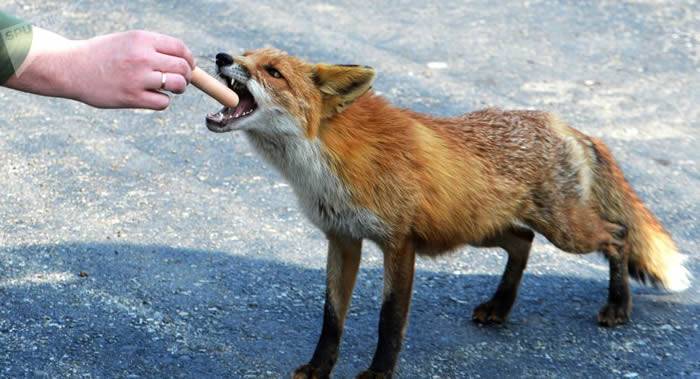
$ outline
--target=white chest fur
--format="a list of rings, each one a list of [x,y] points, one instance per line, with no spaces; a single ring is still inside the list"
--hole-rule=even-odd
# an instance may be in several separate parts
[[[293,188],[303,212],[309,220],[323,231],[359,238],[380,239],[385,233],[386,228],[378,217],[368,210],[354,205],[348,190],[328,164],[319,140],[310,140],[299,135],[283,133],[273,133],[250,130],[245,133],[253,145],[266,160],[277,168]]]

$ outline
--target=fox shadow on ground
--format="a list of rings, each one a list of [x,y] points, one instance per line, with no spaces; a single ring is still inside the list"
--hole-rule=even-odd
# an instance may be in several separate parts
[[[325,275],[323,271],[223,252],[127,243],[78,243],[0,247],[0,368],[0,376],[69,376],[87,374],[94,376],[187,377],[285,377],[295,367],[309,359],[320,331]],[[421,270],[417,271],[410,323],[401,359],[399,377],[483,375],[543,375],[577,370],[588,375],[611,375],[609,365],[624,365],[631,373],[694,372],[691,356],[697,352],[697,328],[684,329],[685,319],[696,318],[698,304],[684,304],[681,298],[638,287],[634,289],[635,308],[631,324],[612,330],[596,327],[595,314],[606,297],[607,283],[604,277],[598,280],[559,276],[526,274],[520,295],[508,324],[497,327],[479,327],[470,321],[472,308],[489,297],[498,283],[499,275],[458,275]],[[334,377],[349,377],[369,364],[375,344],[382,283],[380,269],[361,269]]]

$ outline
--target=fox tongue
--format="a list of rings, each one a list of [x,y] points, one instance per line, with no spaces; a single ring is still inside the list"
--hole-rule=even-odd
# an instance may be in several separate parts
[[[248,98],[241,98],[238,105],[235,110],[233,115],[234,119],[239,117],[252,108],[254,104],[252,99]]]

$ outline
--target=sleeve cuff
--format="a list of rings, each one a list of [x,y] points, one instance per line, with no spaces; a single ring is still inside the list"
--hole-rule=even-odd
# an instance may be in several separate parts
[[[33,29],[31,24],[0,12],[0,84],[5,83],[12,75],[21,73],[21,67],[25,60],[31,47],[33,36]]]

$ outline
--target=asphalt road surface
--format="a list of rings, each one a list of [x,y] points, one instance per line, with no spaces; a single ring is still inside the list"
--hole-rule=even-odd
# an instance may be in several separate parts
[[[321,327],[326,241],[298,211],[290,189],[254,152],[241,134],[211,134],[204,126],[204,115],[219,107],[194,89],[176,98],[168,111],[101,111],[70,101],[37,97],[2,89],[0,95],[0,377],[243,378],[286,378],[294,367],[309,360]],[[166,32],[186,40],[205,67],[214,53],[273,45],[310,60],[371,65],[379,71],[375,88],[396,104],[441,115],[454,115],[488,106],[544,109],[556,112],[582,130],[606,140],[642,198],[672,232],[696,277],[700,277],[699,172],[700,142],[700,3],[694,0],[576,1],[340,1],[329,3],[307,1],[92,1],[2,1],[0,8],[76,39],[135,27]],[[411,316],[397,375],[402,378],[521,377],[700,377],[700,284],[677,295],[635,285],[632,323],[613,329],[598,328],[594,315],[606,299],[607,266],[599,256],[569,256],[538,237],[511,320],[503,327],[480,327],[470,322],[471,309],[493,293],[505,261],[504,252],[466,248],[445,258],[418,261]],[[381,257],[375,247],[367,245],[334,377],[347,379],[368,366],[374,349],[381,294]]]

